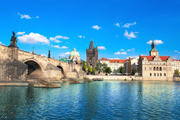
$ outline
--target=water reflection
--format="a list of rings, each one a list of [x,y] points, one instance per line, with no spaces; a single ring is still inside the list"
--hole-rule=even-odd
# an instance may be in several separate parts
[[[62,84],[62,88],[54,89],[37,88],[27,87],[0,87],[0,119],[176,119],[180,117],[180,82],[156,82],[148,81],[140,82],[132,81],[134,82],[107,81],[101,82],[86,82],[83,84],[70,84],[66,82]]]

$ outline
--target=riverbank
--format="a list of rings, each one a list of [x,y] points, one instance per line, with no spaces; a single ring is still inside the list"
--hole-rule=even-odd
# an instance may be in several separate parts
[[[127,81],[138,80],[142,80],[142,77],[128,76],[110,76],[96,75],[86,75],[86,78],[92,79],[96,78],[100,78],[104,80],[118,81],[122,81],[127,80]]]

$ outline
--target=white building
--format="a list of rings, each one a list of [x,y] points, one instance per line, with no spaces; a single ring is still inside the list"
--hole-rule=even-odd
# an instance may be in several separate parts
[[[176,60],[173,60],[173,74],[175,70],[178,70],[180,73],[180,61]]]
[[[124,67],[124,63],[128,60],[124,59],[107,59],[103,57],[104,58],[99,59],[99,62],[103,64],[103,63],[107,64],[107,66],[111,68],[113,74],[114,73],[119,73],[119,69],[120,67]]]

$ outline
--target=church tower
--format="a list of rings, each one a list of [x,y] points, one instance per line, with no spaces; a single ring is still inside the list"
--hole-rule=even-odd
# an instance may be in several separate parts
[[[154,37],[151,44],[151,51],[149,53],[150,56],[158,56],[159,54],[157,50],[156,49],[156,45],[154,41]]]
[[[95,49],[93,41],[91,41],[89,47],[89,49],[86,49],[86,58],[87,66],[91,65],[94,69],[95,68],[98,61],[98,49],[97,45]]]

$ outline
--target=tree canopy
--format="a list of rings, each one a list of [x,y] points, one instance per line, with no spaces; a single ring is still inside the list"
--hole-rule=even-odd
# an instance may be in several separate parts
[[[179,75],[179,71],[177,70],[175,70],[174,73],[175,75]]]
[[[134,67],[132,70],[132,75],[136,75],[135,74],[137,71]]]
[[[92,73],[92,68],[89,64],[88,69],[88,73]]]
[[[123,67],[120,67],[120,73],[125,73],[125,71]]]

